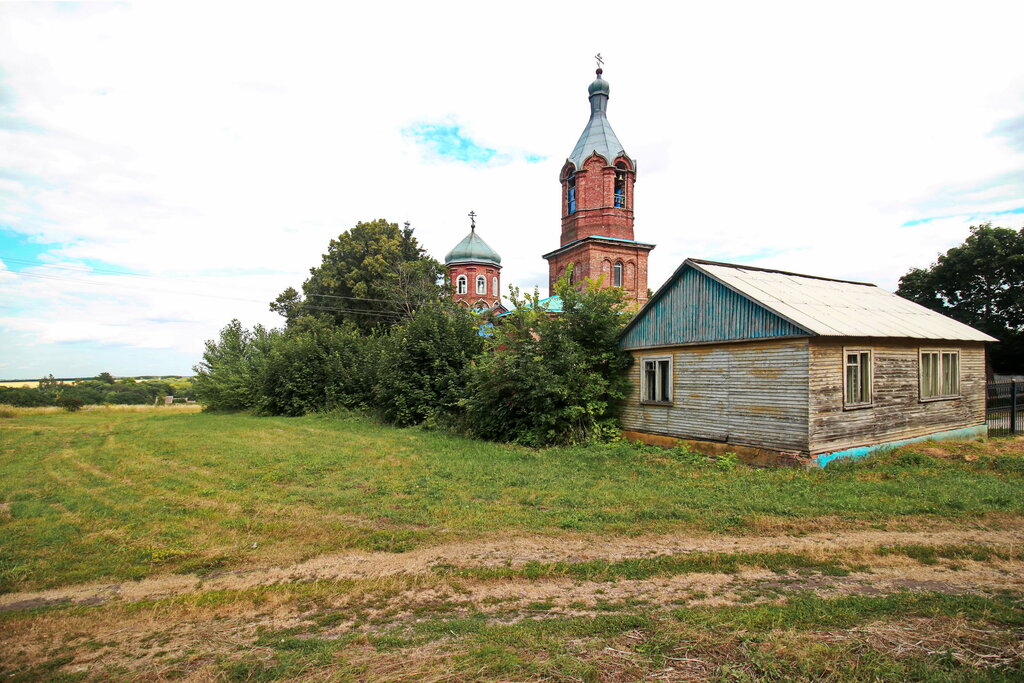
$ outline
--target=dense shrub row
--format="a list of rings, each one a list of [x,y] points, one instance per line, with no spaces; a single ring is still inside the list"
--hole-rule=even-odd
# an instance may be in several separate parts
[[[614,407],[625,391],[626,356],[617,348],[617,335],[624,321],[622,291],[591,284],[581,291],[565,282],[558,285],[565,312],[555,317],[538,310],[536,297],[516,302],[517,312],[495,325],[448,301],[438,300],[419,306],[409,318],[391,328],[380,326],[367,332],[353,325],[306,315],[291,319],[284,330],[245,329],[236,319],[223,329],[218,340],[207,341],[202,363],[196,367],[195,392],[206,408],[292,416],[337,409],[371,411],[390,424],[441,426],[484,438],[536,445],[584,441],[616,430]]]

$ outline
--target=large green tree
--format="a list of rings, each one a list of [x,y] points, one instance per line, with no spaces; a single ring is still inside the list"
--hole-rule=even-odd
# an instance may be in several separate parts
[[[331,320],[337,324],[351,323],[363,332],[390,326],[410,317],[424,303],[440,298],[443,269],[441,264],[427,255],[414,236],[412,229],[379,219],[371,222],[361,222],[331,241],[320,265],[311,269],[310,276],[302,286],[302,294],[289,286],[271,305],[271,309],[285,316],[290,324],[305,314]]]
[[[897,294],[983,331],[997,338],[1000,342],[989,347],[989,362],[995,370],[1006,372],[1024,371],[1024,228],[1017,230],[992,226],[991,222],[970,227],[971,233],[964,243],[945,252],[927,269],[913,268],[900,279]]]

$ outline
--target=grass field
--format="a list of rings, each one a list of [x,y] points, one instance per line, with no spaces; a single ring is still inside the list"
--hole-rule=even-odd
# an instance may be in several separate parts
[[[343,414],[289,419],[199,413],[189,406],[95,411],[70,414],[15,409],[0,416],[0,634],[0,676],[14,680],[109,677],[134,679],[515,680],[1019,680],[1024,673],[1022,589],[1024,556],[1024,440],[982,444],[924,444],[860,462],[813,471],[732,467],[625,444],[538,450],[472,441],[442,433],[395,429]]]

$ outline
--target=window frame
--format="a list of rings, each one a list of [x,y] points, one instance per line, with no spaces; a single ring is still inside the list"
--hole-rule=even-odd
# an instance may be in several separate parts
[[[566,175],[567,190],[566,205],[567,215],[571,215],[577,212],[576,182],[576,175],[575,171],[572,171]]]
[[[921,347],[918,352],[918,378],[919,402],[929,402],[962,399],[961,374],[961,352],[960,348]],[[924,355],[937,355],[936,368],[936,394],[925,396],[924,375]],[[943,380],[945,361],[945,356],[956,356],[955,393],[943,393]]]
[[[844,410],[856,410],[874,407],[875,394],[873,388],[875,376],[873,367],[874,363],[874,352],[872,347],[843,347],[842,366],[843,406]],[[849,401],[849,355],[858,355],[858,378],[862,384],[864,373],[861,359],[865,353],[868,358],[867,401]]]
[[[468,293],[468,277],[464,274],[459,274],[456,279],[456,295],[463,295]]]
[[[500,296],[499,278],[497,276],[493,276],[492,278],[493,296],[497,297]]]
[[[476,276],[476,286],[475,290],[477,295],[487,295],[487,286],[486,277],[482,274]]]
[[[612,285],[615,287],[623,287],[624,277],[624,265],[621,260],[615,262],[612,267]]]
[[[674,358],[672,354],[660,354],[662,355],[644,356],[640,357],[640,404],[668,406],[674,405]],[[647,363],[655,362],[655,395],[660,397],[667,395],[667,399],[661,399],[655,400],[647,398],[648,394]],[[661,369],[663,363],[667,363],[667,376],[668,380],[667,393],[664,383],[664,375]]]

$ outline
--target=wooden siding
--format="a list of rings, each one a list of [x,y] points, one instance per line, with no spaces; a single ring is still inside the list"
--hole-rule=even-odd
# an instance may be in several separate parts
[[[934,432],[985,424],[985,353],[983,344],[971,342],[935,342],[923,340],[835,339],[815,338],[810,341],[810,408],[809,447],[812,454],[828,452],[923,436]],[[960,349],[960,399],[921,401],[919,397],[918,370],[918,351],[922,349]],[[872,348],[873,362],[873,407],[845,410],[843,402],[843,348]]]
[[[687,266],[656,300],[633,321],[621,340],[622,348],[630,349],[707,342],[745,340],[806,335],[807,332],[691,267]]]
[[[702,440],[721,441],[748,446],[806,453],[808,448],[808,339],[792,339],[632,351],[634,362],[630,368],[631,392],[623,407],[622,424],[625,430]],[[647,405],[639,403],[643,356],[669,356],[673,357],[673,402],[671,406]]]

